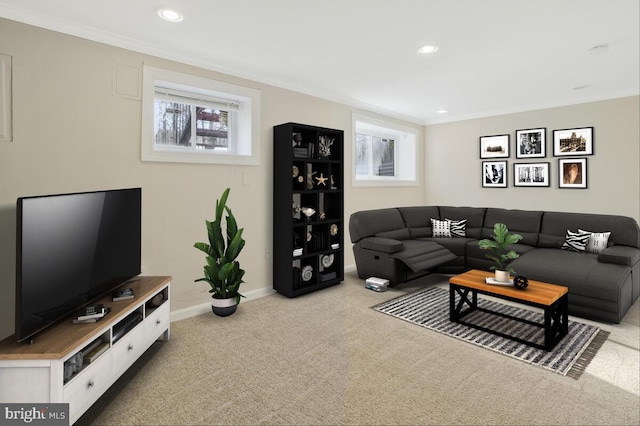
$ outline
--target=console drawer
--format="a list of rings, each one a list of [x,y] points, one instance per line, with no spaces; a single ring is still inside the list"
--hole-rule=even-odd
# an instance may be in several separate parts
[[[113,366],[114,378],[118,378],[130,365],[134,363],[147,347],[144,343],[144,329],[143,324],[139,323],[138,325],[125,335],[116,343],[114,344],[112,349],[113,353]]]
[[[169,328],[170,318],[170,308],[169,303],[165,302],[151,313],[145,320],[144,329],[145,327],[145,342],[147,347],[151,345],[155,341]]]
[[[73,421],[101,396],[112,383],[112,355],[111,350],[108,350],[94,362],[87,366],[63,388],[63,402],[69,403],[70,415],[71,421]]]

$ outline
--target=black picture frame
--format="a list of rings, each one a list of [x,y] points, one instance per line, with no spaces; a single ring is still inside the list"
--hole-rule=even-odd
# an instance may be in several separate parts
[[[594,127],[582,127],[580,128],[574,128],[553,130],[553,155],[558,157],[565,156],[579,156],[594,155]]]
[[[567,159],[558,159],[558,180],[559,188],[580,189],[587,189],[587,176],[588,178],[587,162],[587,158],[567,158]]]
[[[482,161],[482,187],[487,188],[507,188],[508,176],[507,161]]]
[[[527,158],[546,158],[546,136],[547,130],[545,126],[540,128],[536,128],[516,130],[515,147],[516,158],[522,159]]]
[[[509,153],[510,135],[508,134],[498,135],[482,136],[479,138],[480,156],[481,159],[496,158],[507,158],[511,155]]]
[[[515,187],[550,187],[550,162],[537,162],[535,163],[514,163],[514,170],[513,174],[514,184]]]

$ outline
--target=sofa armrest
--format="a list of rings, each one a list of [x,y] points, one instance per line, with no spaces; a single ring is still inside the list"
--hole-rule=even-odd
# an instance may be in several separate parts
[[[639,248],[617,245],[605,248],[599,255],[598,258],[599,262],[616,264],[628,266],[632,266],[640,260],[640,252]]]
[[[404,249],[404,245],[401,241],[393,239],[381,237],[368,237],[361,240],[360,243],[362,248],[386,253],[394,253],[402,251]]]

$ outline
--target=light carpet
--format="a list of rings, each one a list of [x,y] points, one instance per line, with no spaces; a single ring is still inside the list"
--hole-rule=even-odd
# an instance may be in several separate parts
[[[447,277],[434,275],[386,293],[377,293],[364,288],[364,282],[353,273],[347,273],[343,284],[293,299],[276,294],[241,303],[234,316],[219,318],[210,313],[171,323],[171,341],[155,343],[78,421],[78,425],[458,425],[577,425],[639,425],[640,401],[637,395],[605,381],[590,373],[614,338],[620,339],[620,327],[611,327],[612,334],[580,380],[574,380],[451,338],[374,311],[370,307],[415,289],[446,285]],[[618,370],[626,376],[638,368],[638,361],[633,359]]]
[[[449,316],[449,292],[443,288],[432,287],[407,294],[375,306],[374,310],[491,350],[575,379],[579,378],[604,342],[609,334],[598,327],[575,321],[569,321],[569,333],[550,352],[540,349],[478,329],[450,321]],[[538,344],[544,344],[544,329],[539,327],[480,311],[473,311],[465,317],[464,321]],[[544,322],[544,314],[482,298],[478,298],[478,307],[540,324]]]

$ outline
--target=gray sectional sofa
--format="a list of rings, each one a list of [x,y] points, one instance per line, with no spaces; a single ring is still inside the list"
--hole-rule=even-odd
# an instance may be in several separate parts
[[[617,324],[640,295],[640,229],[634,218],[612,215],[516,210],[496,208],[434,206],[417,206],[360,211],[352,214],[348,223],[359,278],[365,279],[373,276],[389,279],[391,285],[409,281],[431,272],[458,273],[470,269],[488,270],[493,263],[478,246],[479,239],[492,237],[494,223],[505,223],[511,232],[521,234],[524,238],[512,247],[520,256],[509,265],[519,274],[531,279],[569,286],[569,314]],[[594,232],[610,232],[607,247],[599,253],[578,252],[562,249],[568,230],[575,232],[579,229]],[[433,237],[431,218],[439,220],[465,221],[464,236]]]

